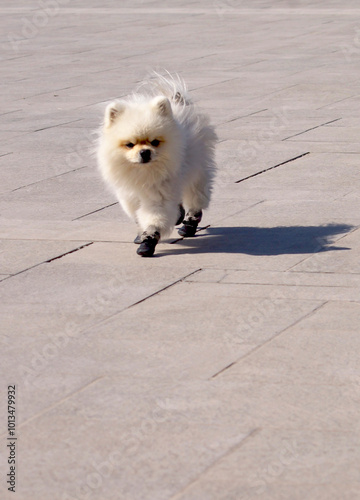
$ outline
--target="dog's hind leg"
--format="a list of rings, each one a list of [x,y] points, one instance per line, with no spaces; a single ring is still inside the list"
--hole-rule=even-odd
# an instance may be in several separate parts
[[[180,204],[179,207],[179,215],[175,224],[175,226],[180,225],[183,221],[185,217],[185,210],[182,204]]]
[[[178,231],[179,234],[184,237],[191,237],[195,235],[198,225],[202,219],[203,209],[207,208],[209,204],[211,192],[210,183],[206,176],[202,176],[196,183],[193,183],[185,187],[183,195],[183,200],[186,211],[186,214],[183,221],[183,226]]]
[[[185,237],[191,237],[195,235],[199,223],[200,223],[202,216],[202,210],[197,210],[191,209],[187,211],[187,212],[183,221],[183,225],[178,231],[178,235]]]

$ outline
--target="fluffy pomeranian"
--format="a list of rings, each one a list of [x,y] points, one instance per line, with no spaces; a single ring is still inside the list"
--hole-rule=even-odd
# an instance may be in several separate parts
[[[137,253],[142,256],[152,256],[159,239],[170,234],[174,226],[183,223],[178,232],[183,237],[194,236],[202,215],[202,210],[208,208],[215,171],[214,149],[217,136],[207,117],[196,109],[188,95],[185,83],[178,77],[153,73],[149,79],[142,83],[138,90],[127,99],[114,101],[106,107],[103,126],[100,135],[97,154],[99,167],[104,179],[114,190],[123,209],[138,224],[138,235],[134,242],[139,244]]]

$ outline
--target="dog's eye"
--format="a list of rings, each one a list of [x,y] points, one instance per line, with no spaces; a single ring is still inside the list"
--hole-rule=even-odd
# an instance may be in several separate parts
[[[158,147],[160,143],[161,142],[157,139],[154,139],[150,144],[155,147]]]
[[[134,146],[134,144],[130,142],[126,144],[126,147],[130,149],[132,149]]]

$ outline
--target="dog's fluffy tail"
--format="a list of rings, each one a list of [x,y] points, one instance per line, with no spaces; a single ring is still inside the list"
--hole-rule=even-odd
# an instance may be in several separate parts
[[[178,74],[172,75],[166,70],[164,75],[154,71],[139,85],[138,89],[149,91],[150,94],[155,96],[159,95],[163,95],[176,104],[186,106],[192,103],[191,99],[188,94],[186,85],[183,79]]]

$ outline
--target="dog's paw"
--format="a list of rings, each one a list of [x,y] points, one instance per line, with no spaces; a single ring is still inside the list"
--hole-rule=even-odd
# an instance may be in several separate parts
[[[195,235],[198,225],[201,220],[202,216],[202,212],[201,210],[197,212],[188,212],[185,217],[183,221],[183,225],[180,229],[179,227],[178,233],[180,236],[187,237],[192,237]]]
[[[137,254],[143,257],[149,257],[153,256],[155,249],[156,246],[160,238],[160,233],[156,231],[152,234],[148,235],[145,231],[141,236],[141,243],[138,249],[137,250]]]
[[[183,237],[192,237],[195,235],[197,227],[197,223],[193,225],[188,223],[189,222],[184,222],[183,226],[178,230],[178,234]]]

